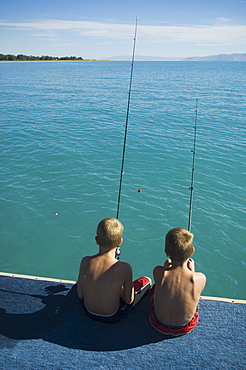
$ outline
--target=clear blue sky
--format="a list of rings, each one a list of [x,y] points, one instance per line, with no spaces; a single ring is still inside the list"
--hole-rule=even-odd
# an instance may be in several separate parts
[[[68,0],[0,0],[0,53],[37,55],[68,56],[81,56],[86,59],[94,58],[96,59],[116,56],[131,55],[136,15],[138,18],[138,28],[136,50],[136,55],[143,56],[176,57],[201,56],[216,54],[246,53],[246,0]]]

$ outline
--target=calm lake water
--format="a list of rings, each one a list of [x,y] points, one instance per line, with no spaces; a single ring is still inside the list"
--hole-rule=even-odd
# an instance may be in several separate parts
[[[130,62],[46,62],[42,63],[0,63],[1,96],[1,216],[0,271],[76,280],[81,259],[84,255],[96,253],[97,249],[94,239],[97,224],[103,217],[115,217],[116,213],[130,74]],[[246,62],[135,62],[134,68],[120,211],[119,218],[125,226],[124,239],[121,249],[121,259],[132,264],[135,279],[142,274],[152,276],[153,267],[164,262],[164,237],[168,230],[174,227],[187,227],[188,221],[196,97],[198,102],[195,178],[192,225],[191,230],[194,234],[196,270],[204,272],[208,279],[203,295],[246,299],[245,285],[246,237],[245,210],[245,172]]]

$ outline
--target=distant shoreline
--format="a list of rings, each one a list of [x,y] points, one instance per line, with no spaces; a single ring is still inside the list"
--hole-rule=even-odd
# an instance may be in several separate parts
[[[0,61],[7,61],[5,62],[13,61],[17,61],[26,62],[26,61],[30,62],[49,61],[93,61],[96,59],[85,59],[81,57],[71,56],[64,56],[60,57],[47,55],[38,56],[21,54],[13,55],[15,54],[6,54],[0,53]]]
[[[67,59],[69,60],[0,60],[0,62],[7,63],[27,63],[25,62],[32,63],[49,62],[81,62],[104,61],[108,61],[106,60],[97,60],[93,59],[79,60],[71,60]]]
[[[77,62],[81,63],[92,62],[131,62],[130,60],[116,59],[111,59],[113,60],[107,59],[88,59],[86,60],[35,60],[22,60],[24,61],[18,60],[0,60],[0,63],[61,63],[70,62],[72,63]],[[223,63],[230,62],[236,63],[239,62],[246,62],[246,60],[194,60],[186,60],[182,59],[178,60],[138,60],[138,59],[134,61],[137,62],[150,62],[148,63],[157,62],[187,62],[212,62],[216,63],[221,62],[225,62]]]

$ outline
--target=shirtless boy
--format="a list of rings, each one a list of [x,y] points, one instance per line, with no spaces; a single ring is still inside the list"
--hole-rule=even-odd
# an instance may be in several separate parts
[[[182,228],[174,228],[167,233],[165,243],[165,252],[169,259],[165,261],[164,266],[156,266],[153,271],[155,283],[152,294],[152,305],[150,315],[150,323],[159,331],[168,335],[182,335],[192,330],[198,324],[198,314],[197,309],[200,295],[206,284],[206,278],[204,274],[195,271],[194,261],[190,257],[195,251],[193,244],[192,245],[194,235],[187,230]]]
[[[137,290],[140,291],[136,298],[141,298],[144,293],[149,289],[152,281],[148,278],[140,278],[135,284],[135,291],[132,281],[132,269],[129,263],[119,261],[115,258],[116,248],[122,244],[123,226],[119,220],[114,218],[105,218],[98,224],[97,231],[96,242],[99,246],[99,252],[92,256],[87,256],[83,258],[81,262],[79,275],[77,283],[77,293],[80,299],[83,299],[83,303],[86,314],[91,318],[98,321],[102,321],[107,323],[111,323],[119,321],[125,317],[128,309],[134,300],[134,292]]]

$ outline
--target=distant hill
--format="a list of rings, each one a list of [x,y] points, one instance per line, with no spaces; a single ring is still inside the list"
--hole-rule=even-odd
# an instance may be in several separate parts
[[[235,53],[233,54],[225,54],[213,55],[202,57],[190,57],[183,59],[186,61],[246,61],[246,53],[242,54],[239,54]]]
[[[185,58],[173,57],[166,58],[162,57],[140,56],[136,55],[135,58],[136,61],[246,61],[246,53],[235,53],[233,54],[224,54],[214,55],[199,57],[189,57]],[[115,57],[111,57],[107,58],[107,60],[122,61],[129,61],[131,60],[131,56],[113,56]],[[106,58],[102,58],[101,60],[105,59]]]

